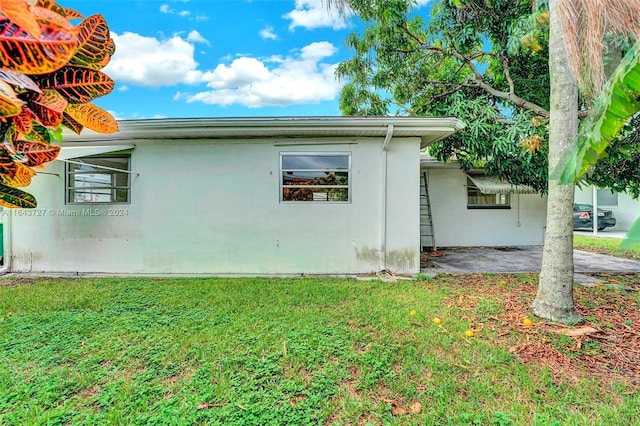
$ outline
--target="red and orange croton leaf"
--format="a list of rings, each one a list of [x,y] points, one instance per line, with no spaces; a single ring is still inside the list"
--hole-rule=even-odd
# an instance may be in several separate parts
[[[15,175],[17,168],[16,164],[13,159],[9,152],[5,148],[0,148],[0,174],[9,176],[11,178]]]
[[[53,0],[0,0],[0,206],[26,208],[36,207],[35,197],[16,188],[29,185],[35,173],[34,168],[44,168],[43,164],[54,160],[59,154],[60,146],[52,146],[53,130],[65,126],[79,134],[85,127],[100,133],[111,133],[118,130],[117,122],[109,113],[89,102],[113,91],[114,81],[99,70],[108,64],[116,46],[102,15],[95,15],[83,20],[76,27],[70,20],[84,18],[77,11],[60,6]]]
[[[38,166],[56,159],[61,148],[59,145],[54,146],[32,141],[21,140],[19,141],[15,141],[13,145],[15,152],[12,158],[28,167]]]
[[[83,126],[97,132],[106,134],[110,133],[114,133],[118,131],[118,125],[115,119],[108,112],[93,104],[68,104],[65,110],[65,113],[78,123]]]
[[[0,117],[9,117],[18,115],[21,111],[24,102],[18,98],[16,94],[10,85],[4,81],[0,79]]]
[[[73,131],[77,134],[80,135],[82,130],[84,129],[84,126],[76,121],[72,118],[66,113],[63,113],[63,120],[62,124]]]
[[[62,8],[64,11],[64,15],[65,15],[67,19],[82,19],[83,17],[84,16],[77,11],[73,9],[67,8]]]
[[[94,69],[76,66],[68,66],[49,74],[38,80],[41,88],[45,89],[53,89],[63,96],[71,103],[86,103],[90,102],[96,98],[110,93],[113,89],[115,84],[113,80],[105,74]]]
[[[15,175],[12,178],[7,175],[0,175],[0,184],[16,188],[28,186],[31,182],[32,177],[37,173],[29,167],[20,163],[16,163],[16,167],[17,166]]]
[[[48,73],[60,68],[66,64],[76,52],[78,30],[61,16],[47,9],[32,6],[31,11],[43,31],[41,37],[36,38],[4,16],[0,15],[0,68],[4,68],[30,75]]]
[[[38,95],[28,102],[28,108],[34,115],[36,120],[45,127],[56,128],[62,123],[62,114],[66,107],[68,102],[61,94],[54,90],[44,90],[43,93]]]
[[[36,0],[35,5],[52,11],[66,18],[67,18],[67,9],[59,5],[53,0]],[[26,0],[32,3],[33,3],[33,0]]]
[[[106,21],[102,15],[94,15],[85,19],[78,25],[79,33],[79,46],[75,55],[71,58],[70,63],[75,65],[97,69],[102,69],[100,65],[106,58],[111,56],[111,42],[110,33]]]
[[[40,38],[41,34],[41,29],[35,17],[30,13],[30,5],[24,0],[2,0],[2,14],[19,27],[27,32],[36,39]]]
[[[18,132],[22,134],[28,134],[32,132],[33,128],[33,116],[31,112],[27,109],[23,109],[18,115],[13,118],[13,124]]]

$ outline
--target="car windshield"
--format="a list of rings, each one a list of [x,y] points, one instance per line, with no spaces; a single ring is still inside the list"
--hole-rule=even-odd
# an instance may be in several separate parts
[[[593,209],[592,205],[584,204],[574,204],[574,210],[584,211],[588,211]]]

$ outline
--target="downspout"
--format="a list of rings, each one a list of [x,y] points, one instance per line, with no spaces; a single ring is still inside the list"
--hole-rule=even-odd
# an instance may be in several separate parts
[[[383,271],[387,269],[387,251],[386,247],[387,235],[387,156],[389,144],[393,136],[394,127],[391,123],[387,127],[387,131],[383,145],[381,154],[382,156],[382,182],[381,205],[381,220],[380,266],[380,270]]]
[[[0,268],[0,276],[11,272],[12,248],[11,219],[12,215],[11,214],[7,214],[5,219],[3,219],[3,240],[2,242],[4,251],[3,258],[3,264]],[[7,212],[11,213],[11,211]]]

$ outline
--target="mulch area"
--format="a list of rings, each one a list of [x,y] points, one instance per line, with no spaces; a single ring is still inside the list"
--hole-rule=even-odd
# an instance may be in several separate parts
[[[420,253],[420,267],[421,269],[433,267],[434,265],[432,261],[433,258],[435,258],[443,256],[445,254],[441,251],[424,251]]]
[[[602,285],[590,288],[575,286],[574,291],[574,301],[577,310],[585,320],[581,324],[571,327],[545,321],[530,315],[529,308],[535,297],[537,289],[537,276],[533,274],[521,275],[490,275],[474,274],[468,275],[446,274],[442,278],[453,277],[452,283],[473,289],[473,297],[465,293],[450,298],[449,305],[469,312],[468,319],[482,329],[481,336],[506,347],[525,363],[548,367],[558,381],[577,380],[594,375],[604,382],[626,384],[636,391],[640,390],[640,299],[637,292],[640,288],[640,274],[610,275],[604,276]],[[492,300],[502,304],[505,313],[489,317],[479,315],[475,308],[481,299]],[[612,289],[603,282],[616,282],[631,290]],[[522,321],[527,317],[533,320],[533,325],[527,326]]]

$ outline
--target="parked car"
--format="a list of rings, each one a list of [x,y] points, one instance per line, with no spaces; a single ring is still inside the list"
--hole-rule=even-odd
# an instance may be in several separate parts
[[[573,217],[574,229],[593,228],[592,218],[593,210],[593,206],[589,204],[581,204],[575,203],[573,207]],[[597,213],[598,214],[597,223],[598,230],[603,230],[608,227],[612,227],[616,225],[616,220],[612,211],[598,208]]]

